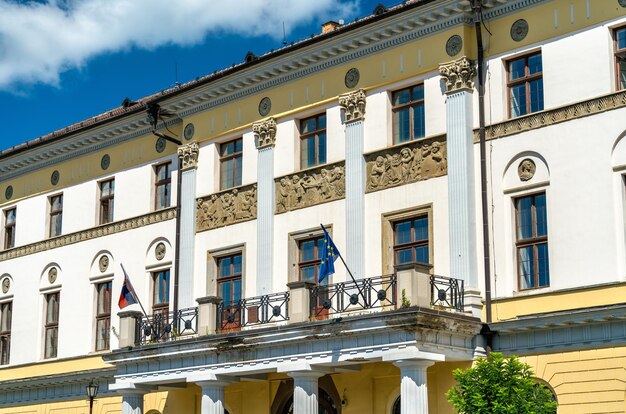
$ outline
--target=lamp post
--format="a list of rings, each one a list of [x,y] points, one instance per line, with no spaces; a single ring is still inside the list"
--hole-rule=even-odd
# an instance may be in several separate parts
[[[93,401],[97,394],[98,390],[98,385],[93,382],[93,380],[91,380],[89,384],[86,387],[86,392],[89,399],[90,406],[89,411],[90,414],[94,413],[93,412]]]

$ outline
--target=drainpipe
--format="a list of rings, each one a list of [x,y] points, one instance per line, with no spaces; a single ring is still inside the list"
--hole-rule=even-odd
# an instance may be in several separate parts
[[[483,71],[484,63],[484,54],[482,40],[482,32],[481,28],[482,20],[482,4],[481,0],[473,0],[472,7],[474,14],[473,20],[475,27],[478,56],[477,66],[478,82],[479,112],[479,137],[481,181],[481,195],[483,231],[484,271],[485,294],[486,323],[492,323],[491,302],[491,287],[489,227],[487,185],[486,156],[485,133],[485,114],[484,91],[484,75]]]

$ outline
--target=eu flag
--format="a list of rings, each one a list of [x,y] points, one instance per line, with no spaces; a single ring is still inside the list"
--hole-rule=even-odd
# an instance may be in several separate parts
[[[320,283],[328,276],[335,273],[334,263],[340,255],[339,251],[333,242],[323,225],[321,225],[324,233],[324,244],[322,249],[321,260],[321,264],[319,268],[318,282]]]

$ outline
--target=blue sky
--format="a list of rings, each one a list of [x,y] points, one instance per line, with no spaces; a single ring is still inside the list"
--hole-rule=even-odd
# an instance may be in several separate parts
[[[86,0],[48,0],[30,1],[0,0],[0,120],[1,126],[0,149],[5,149],[99,114],[119,106],[125,97],[136,99],[174,86],[176,81],[183,83],[242,61],[249,50],[258,55],[282,47],[284,21],[287,41],[297,41],[319,33],[323,21],[343,19],[347,22],[369,15],[380,2],[388,7],[398,4],[398,0]]]

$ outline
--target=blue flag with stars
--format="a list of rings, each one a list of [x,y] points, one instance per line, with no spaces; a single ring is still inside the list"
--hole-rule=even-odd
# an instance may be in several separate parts
[[[321,264],[319,269],[318,282],[320,283],[328,276],[335,273],[334,263],[340,255],[340,254],[337,248],[326,230],[322,224],[321,226],[324,233],[324,238],[322,252],[320,259],[321,259]]]

